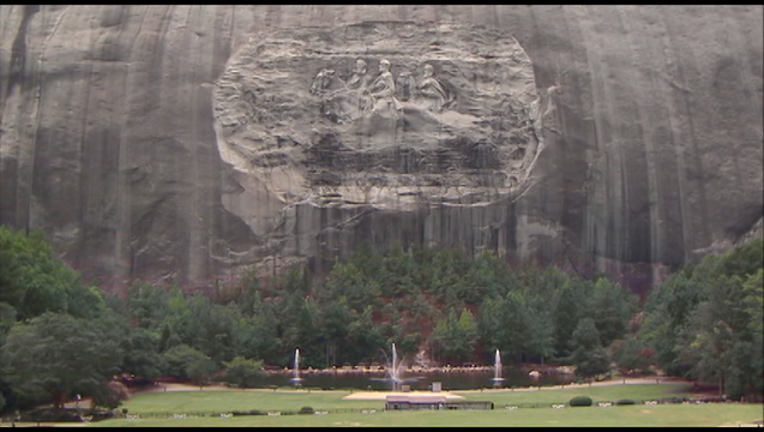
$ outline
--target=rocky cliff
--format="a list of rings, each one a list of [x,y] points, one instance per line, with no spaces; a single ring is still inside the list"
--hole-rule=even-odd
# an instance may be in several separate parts
[[[668,269],[733,244],[755,227],[763,212],[763,6],[387,6],[180,6],[67,6],[1,5],[0,10],[0,222],[19,227],[42,227],[63,257],[90,278],[117,285],[133,278],[176,278],[193,287],[235,275],[239,267],[254,264],[266,273],[302,261],[321,271],[365,241],[380,249],[414,243],[495,251],[507,257],[556,264],[584,274],[603,269],[638,289],[656,281]]]

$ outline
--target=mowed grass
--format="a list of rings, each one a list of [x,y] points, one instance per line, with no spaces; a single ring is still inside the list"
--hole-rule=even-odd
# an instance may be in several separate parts
[[[135,395],[121,406],[127,408],[129,414],[171,413],[185,413],[189,414],[202,413],[208,414],[215,413],[229,413],[233,411],[246,411],[250,410],[271,411],[298,411],[305,406],[311,406],[315,411],[343,409],[384,409],[384,401],[345,400],[341,399],[350,394],[350,391],[304,391],[240,390],[216,390],[206,389],[202,391],[181,391],[146,393]]]
[[[350,413],[332,413],[325,415],[248,416],[225,418],[202,417],[198,418],[172,419],[111,420],[91,424],[90,427],[340,427],[344,426],[397,427],[499,427],[504,426],[527,427],[699,427],[734,426],[751,423],[762,418],[762,404],[668,404],[649,406],[642,405],[614,406],[609,408],[587,407],[558,409],[546,408],[528,408],[511,411],[504,410],[482,411],[379,411],[372,414]]]
[[[138,394],[124,404],[130,414],[142,414],[142,419],[120,419],[91,423],[91,427],[292,427],[375,426],[487,427],[504,426],[592,426],[596,427],[647,426],[659,427],[666,426],[699,427],[747,424],[762,419],[762,404],[683,404],[614,406],[606,408],[596,407],[596,402],[629,399],[637,401],[692,395],[690,385],[678,383],[659,384],[635,384],[535,390],[499,390],[452,392],[464,396],[468,400],[482,400],[495,402],[497,409],[490,411],[384,411],[384,401],[343,400],[351,391],[326,391],[218,390],[162,392]],[[239,416],[227,418],[211,417],[210,413],[225,413],[255,409],[270,412],[295,412],[307,405],[318,411],[330,411],[325,415]],[[577,395],[586,395],[596,401],[593,407],[554,409],[549,405],[564,402]],[[188,416],[183,419],[150,417],[154,413],[182,413]],[[536,404],[539,408],[519,408],[511,411],[503,408],[508,405],[528,406]],[[375,413],[360,413],[362,409],[375,410]]]
[[[666,383],[664,384],[616,384],[604,386],[590,386],[561,388],[552,388],[513,390],[496,390],[460,392],[453,392],[464,397],[468,400],[478,400],[491,401],[500,406],[509,405],[546,405],[567,403],[573,397],[582,395],[591,397],[595,404],[599,402],[614,402],[624,399],[629,399],[638,403],[643,401],[661,399],[674,396],[679,397],[690,397],[696,395],[691,384],[681,383]]]
[[[306,405],[317,411],[352,409],[384,409],[384,401],[350,400],[343,400],[351,391],[306,391],[281,390],[275,392],[271,390],[222,390],[206,389],[202,391],[181,391],[146,393],[136,395],[122,405],[130,414],[173,413],[203,414],[226,413],[256,409],[262,411],[297,411]],[[658,399],[673,396],[692,396],[691,385],[680,383],[667,383],[665,384],[634,384],[584,387],[559,389],[546,388],[529,390],[499,390],[451,392],[468,400],[492,401],[497,406],[527,404],[549,405],[559,403],[565,403],[575,396],[584,395],[591,397],[595,402],[631,399],[638,402],[644,400]]]

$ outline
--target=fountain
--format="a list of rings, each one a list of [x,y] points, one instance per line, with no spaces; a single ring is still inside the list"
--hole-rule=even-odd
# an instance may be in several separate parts
[[[402,359],[400,362],[398,359],[395,343],[392,343],[392,358],[386,372],[387,377],[383,378],[371,378],[372,381],[383,381],[392,383],[392,391],[397,391],[401,390],[401,384],[407,383],[416,382],[423,378],[421,377],[415,377],[404,379],[401,377],[402,369],[401,370]]]
[[[493,383],[494,387],[500,387],[504,380],[501,376],[501,371],[502,367],[500,353],[499,349],[496,349],[495,355],[494,376],[491,380]]]
[[[296,348],[295,351],[294,370],[293,368],[294,373],[294,377],[290,379],[290,382],[294,384],[296,387],[300,387],[303,379],[299,377],[299,348]]]
[[[389,372],[390,378],[393,384],[393,391],[400,390],[400,386],[401,380],[399,373],[399,369],[398,369],[400,365],[397,359],[397,353],[395,343],[392,343],[392,360]]]

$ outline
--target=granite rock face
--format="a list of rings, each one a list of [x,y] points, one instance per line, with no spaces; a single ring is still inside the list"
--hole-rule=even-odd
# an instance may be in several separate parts
[[[490,249],[510,258],[554,263],[585,274],[604,269],[637,289],[652,284],[668,269],[732,245],[760,225],[763,211],[763,6],[115,6],[4,6],[0,6],[0,223],[42,228],[51,235],[58,251],[86,276],[117,286],[133,278],[175,278],[194,287],[234,275],[240,267],[253,264],[270,273],[294,262],[308,262],[319,272],[366,241],[379,249],[414,243],[463,248],[472,253]]]

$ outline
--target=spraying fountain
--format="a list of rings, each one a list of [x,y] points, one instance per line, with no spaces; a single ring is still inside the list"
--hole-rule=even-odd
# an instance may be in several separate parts
[[[502,370],[501,358],[499,349],[496,349],[495,355],[494,376],[491,380],[494,386],[497,387],[501,386],[505,379],[501,377],[501,368]]]
[[[395,343],[392,343],[392,349],[391,360],[387,369],[385,378],[371,378],[372,381],[379,381],[390,382],[392,385],[392,391],[397,391],[401,390],[401,385],[405,383],[417,382],[424,377],[412,377],[406,379],[402,378],[402,360],[398,359]]]
[[[300,387],[303,379],[299,376],[299,348],[296,348],[295,351],[294,367],[293,372],[294,376],[290,380],[291,383],[297,387]]]
[[[393,391],[400,390],[400,386],[401,380],[399,373],[399,368],[400,364],[397,358],[397,353],[395,343],[392,343],[392,359],[390,368],[389,373],[393,386]]]

